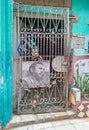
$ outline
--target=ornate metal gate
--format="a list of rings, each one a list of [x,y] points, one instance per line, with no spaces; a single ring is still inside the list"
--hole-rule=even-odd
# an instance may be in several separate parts
[[[64,8],[39,7],[26,5],[16,5],[15,3],[14,8],[14,43],[15,41],[14,50],[14,66],[15,70],[14,74],[15,78],[17,95],[17,103],[18,113],[34,113],[47,112],[62,111],[66,110],[67,106],[68,90],[68,53],[69,49],[68,44],[69,32],[69,18],[68,9]]]

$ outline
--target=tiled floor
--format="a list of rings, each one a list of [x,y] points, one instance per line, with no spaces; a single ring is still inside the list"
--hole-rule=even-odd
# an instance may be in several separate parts
[[[89,101],[83,101],[75,105],[73,105],[73,108],[77,116],[81,118],[84,117],[89,117]]]
[[[18,128],[12,129],[9,130],[89,130],[89,118],[84,118],[86,119],[74,119],[70,120],[56,121],[46,123],[42,123],[38,124],[30,125]]]

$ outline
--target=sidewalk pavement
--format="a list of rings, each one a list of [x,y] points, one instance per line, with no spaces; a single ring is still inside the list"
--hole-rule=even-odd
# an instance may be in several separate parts
[[[53,112],[47,113],[34,114],[20,115],[13,115],[12,119],[11,120],[4,129],[5,130],[9,130],[13,128],[25,126],[29,125],[33,125],[34,123],[34,125],[38,124],[36,125],[40,124],[50,122],[62,120],[68,119],[72,119],[76,117],[76,115],[73,111],[69,110],[68,110],[64,112],[59,112],[51,113]]]
[[[69,119],[61,121],[53,121],[44,123],[29,125],[17,128],[9,129],[12,130],[89,130],[89,118],[86,118],[82,119]]]

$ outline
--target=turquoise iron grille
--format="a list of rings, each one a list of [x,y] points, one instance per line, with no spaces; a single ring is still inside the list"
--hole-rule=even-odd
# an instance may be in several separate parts
[[[0,123],[1,123],[3,127],[8,123],[11,118],[12,112],[12,11],[13,13],[12,6],[13,8],[12,4],[12,0],[0,0]]]

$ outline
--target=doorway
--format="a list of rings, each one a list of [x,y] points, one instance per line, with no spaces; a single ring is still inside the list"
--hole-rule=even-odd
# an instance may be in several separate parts
[[[15,5],[14,18],[14,38],[13,55],[14,59],[13,63],[14,77],[14,105],[16,109],[18,114],[29,113],[39,113],[50,112],[63,111],[67,109],[68,95],[68,59],[69,45],[68,41],[69,37],[69,10],[65,8],[45,7],[31,6],[25,5],[21,5],[17,4],[19,5]]]

